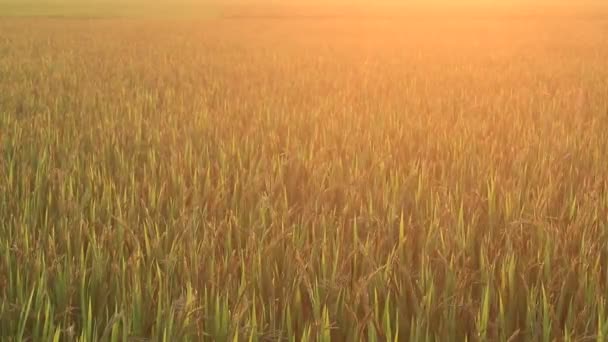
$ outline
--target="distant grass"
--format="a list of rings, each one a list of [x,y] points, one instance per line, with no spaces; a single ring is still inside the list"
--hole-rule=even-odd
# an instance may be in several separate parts
[[[469,0],[456,2],[436,1],[401,1],[383,0],[370,2],[366,0],[352,1],[339,0],[319,1],[241,0],[156,0],[152,1],[132,0],[0,0],[0,17],[42,17],[65,18],[110,18],[114,17],[135,18],[183,18],[242,17],[255,18],[265,17],[276,18],[280,17],[329,18],[343,17],[376,18],[448,17],[461,16],[485,17],[489,15],[497,18],[503,16],[536,16],[545,17],[557,14],[571,18],[579,16],[604,16],[608,10],[608,4],[601,0],[589,0],[573,2],[565,0],[551,0],[535,1],[533,5],[526,1]]]
[[[314,341],[605,341],[608,332],[608,49],[604,21],[563,12],[536,16],[423,17],[412,21],[340,18],[327,20],[209,20],[120,18],[107,20],[4,18],[0,23],[0,341],[124,341],[143,338],[158,341]]]
[[[0,0],[0,16],[9,17],[43,17],[66,18],[112,18],[116,17],[135,18],[157,17],[168,18],[201,18],[218,17],[218,7],[206,1],[177,1],[173,2],[165,1],[149,1],[129,0],[125,1],[103,0],[27,0],[23,1],[13,0]]]

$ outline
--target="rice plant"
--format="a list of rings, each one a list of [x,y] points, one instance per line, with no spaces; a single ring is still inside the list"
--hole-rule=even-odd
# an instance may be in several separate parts
[[[358,341],[604,341],[608,339],[608,15],[601,7],[537,11],[530,9],[459,12],[455,15],[394,13],[384,16],[248,16],[247,7],[236,15],[197,18],[92,18],[6,17],[0,19],[0,340],[12,341]]]

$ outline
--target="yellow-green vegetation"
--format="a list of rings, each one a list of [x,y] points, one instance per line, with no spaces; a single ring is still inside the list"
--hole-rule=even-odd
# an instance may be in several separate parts
[[[123,341],[148,338],[159,341],[465,341],[606,341],[608,334],[608,17],[601,9],[550,10],[461,12],[456,15],[389,13],[385,16],[247,15],[248,11],[213,19],[166,19],[1,18],[0,26],[0,341]]]

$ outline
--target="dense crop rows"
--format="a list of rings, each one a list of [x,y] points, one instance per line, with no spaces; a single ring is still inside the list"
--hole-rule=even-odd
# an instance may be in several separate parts
[[[371,340],[434,341],[607,340],[608,331],[608,21],[599,16],[550,15],[401,18],[251,18],[203,20],[107,19],[0,19],[0,336],[2,340],[126,340],[134,337],[161,340]]]

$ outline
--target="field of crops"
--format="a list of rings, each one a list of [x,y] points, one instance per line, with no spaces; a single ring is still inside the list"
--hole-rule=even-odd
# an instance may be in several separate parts
[[[608,341],[608,11],[602,8],[549,8],[447,12],[384,11],[367,16],[362,12],[292,12],[230,8],[227,15],[201,18],[0,16],[0,340],[5,341],[441,341]]]

